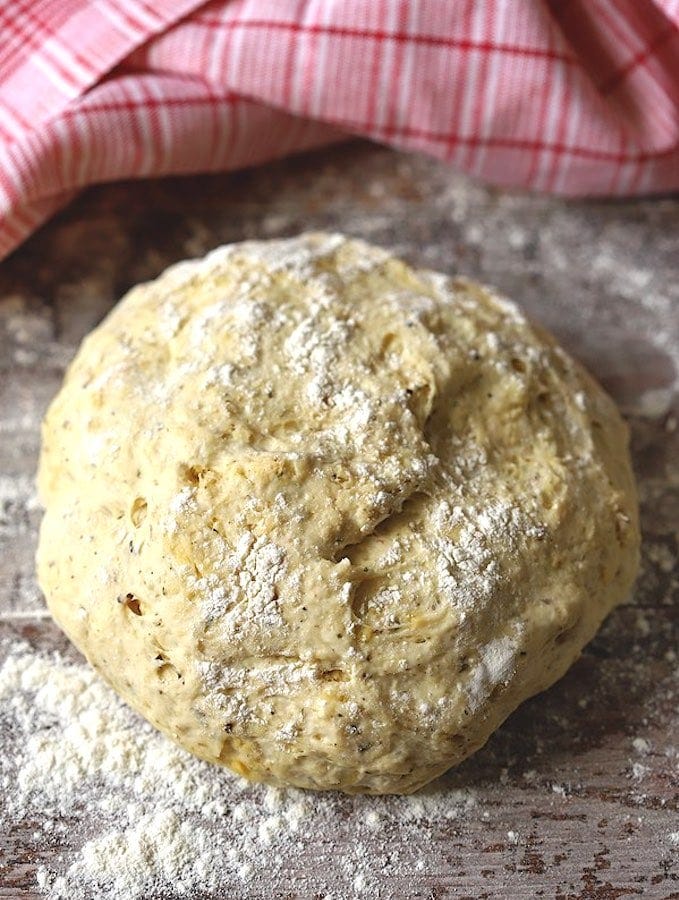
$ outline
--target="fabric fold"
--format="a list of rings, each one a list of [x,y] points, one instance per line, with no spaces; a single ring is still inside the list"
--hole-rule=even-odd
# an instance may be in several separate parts
[[[200,4],[200,0],[156,0],[152,4],[139,0],[127,0],[123,3],[107,0],[88,3],[81,0],[26,0],[22,3],[10,0],[0,17],[0,82],[1,93],[0,140],[7,141],[20,138],[24,133],[57,116],[71,102],[86,92],[137,47],[171,26]]]
[[[99,181],[236,168],[354,135],[428,154],[492,183],[570,196],[618,196],[669,191],[679,187],[679,0],[489,0],[381,0],[214,0],[206,4],[190,0],[8,0],[0,12],[0,254],[7,254],[76,189]]]

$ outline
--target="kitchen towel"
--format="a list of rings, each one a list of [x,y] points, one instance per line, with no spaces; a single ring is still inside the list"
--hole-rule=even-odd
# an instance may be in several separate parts
[[[631,195],[668,191],[679,187],[679,0],[212,0],[5,0],[0,7],[0,256],[5,255],[86,184],[119,179],[236,168],[356,135],[430,155],[491,183],[567,195]]]

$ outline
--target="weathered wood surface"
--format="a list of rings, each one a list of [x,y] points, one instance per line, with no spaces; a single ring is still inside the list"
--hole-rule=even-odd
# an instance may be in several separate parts
[[[558,898],[679,897],[677,790],[677,599],[679,520],[679,254],[679,199],[612,202],[574,202],[488,190],[430,161],[356,143],[239,174],[108,186],[91,190],[0,265],[0,637],[19,635],[37,647],[57,646],[76,657],[43,612],[43,602],[34,580],[33,559],[39,513],[31,486],[39,447],[39,420],[80,340],[131,284],[156,276],[167,264],[228,241],[290,234],[311,228],[344,230],[392,248],[412,262],[481,278],[520,302],[531,315],[554,331],[572,353],[583,360],[616,398],[630,422],[643,511],[644,568],[633,599],[617,610],[565,679],[547,693],[525,704],[477,755],[444,780],[452,786],[471,786],[478,801],[474,814],[449,824],[424,849],[425,867],[413,872],[382,870],[381,897]],[[97,828],[85,815],[76,829],[48,845],[35,836],[35,823],[19,822],[0,838],[0,897],[37,896],[35,869]],[[287,887],[261,882],[251,897],[315,897],[315,871],[330,871],[352,839],[338,819],[336,833],[319,833],[298,860],[291,860]],[[632,741],[645,738],[650,750],[641,757]]]

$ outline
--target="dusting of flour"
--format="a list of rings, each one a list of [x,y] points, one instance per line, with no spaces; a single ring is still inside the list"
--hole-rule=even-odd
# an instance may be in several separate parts
[[[0,794],[0,826],[6,834],[17,821],[34,821],[36,846],[47,844],[61,851],[54,869],[39,866],[36,876],[38,890],[51,900],[83,900],[104,895],[109,900],[134,900],[152,897],[276,897],[292,895],[340,898],[390,896],[387,876],[398,878],[421,868],[423,855],[434,834],[459,817],[478,814],[472,792],[435,787],[412,797],[350,797],[250,785],[229,772],[199,761],[174,745],[134,713],[84,664],[71,664],[57,654],[41,655],[22,641],[0,647],[5,660],[0,670]],[[304,861],[313,835],[337,833],[341,830],[341,851],[326,874],[309,855],[308,865],[290,869],[289,860]]]

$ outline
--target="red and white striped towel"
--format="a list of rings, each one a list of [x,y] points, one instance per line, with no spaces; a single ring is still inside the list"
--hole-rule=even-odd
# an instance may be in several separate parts
[[[666,191],[679,188],[679,0],[212,0],[5,0],[0,7],[0,257],[13,248],[84,185],[113,179],[236,168],[357,134],[399,147],[425,152],[494,183],[570,195],[624,195]]]

